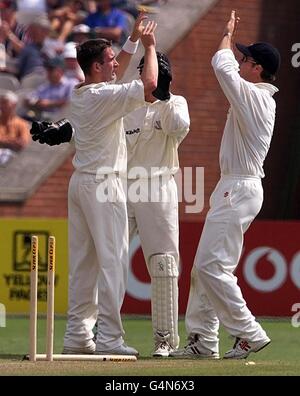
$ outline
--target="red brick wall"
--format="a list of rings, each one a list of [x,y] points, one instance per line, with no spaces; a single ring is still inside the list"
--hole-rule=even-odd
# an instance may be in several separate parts
[[[280,80],[282,96],[277,97],[280,117],[275,130],[276,134],[266,165],[266,172],[268,176],[265,180],[266,190],[265,204],[262,213],[266,217],[275,217],[276,210],[273,196],[280,187],[280,180],[275,175],[284,173],[284,166],[279,165],[282,157],[282,147],[288,147],[287,143],[284,139],[285,130],[284,126],[295,114],[294,100],[296,102],[298,86],[295,82],[299,74],[298,70],[290,70],[290,50],[293,40],[289,35],[290,42],[287,42],[287,32],[298,32],[299,13],[297,13],[297,0],[292,0],[288,2],[275,2],[268,0],[250,0],[241,2],[240,0],[220,0],[205,17],[200,20],[196,25],[169,54],[172,64],[174,73],[173,92],[185,96],[188,101],[191,119],[191,131],[180,147],[180,154],[181,166],[205,167],[205,207],[202,213],[194,215],[184,213],[184,204],[180,206],[181,219],[197,221],[203,220],[207,211],[208,199],[219,177],[218,152],[228,106],[227,102],[218,85],[210,65],[211,59],[219,44],[225,24],[230,14],[231,9],[236,9],[241,19],[237,37],[238,41],[248,44],[257,40],[274,42],[284,52],[285,58]],[[67,216],[67,187],[69,178],[72,172],[72,166],[70,159],[50,177],[24,205],[0,205],[0,216],[38,216],[63,217]],[[288,90],[283,88],[288,84]],[[295,94],[290,93],[294,88]],[[289,79],[287,84],[287,75]]]

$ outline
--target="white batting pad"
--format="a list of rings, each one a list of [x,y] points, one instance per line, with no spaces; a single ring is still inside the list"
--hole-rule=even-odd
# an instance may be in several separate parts
[[[158,341],[163,336],[169,335],[169,342],[173,348],[177,348],[179,345],[178,328],[178,268],[175,260],[173,256],[169,254],[157,254],[150,257],[149,264],[149,270],[151,278],[151,282],[152,296],[151,300],[152,310],[152,321],[154,333],[157,334]]]

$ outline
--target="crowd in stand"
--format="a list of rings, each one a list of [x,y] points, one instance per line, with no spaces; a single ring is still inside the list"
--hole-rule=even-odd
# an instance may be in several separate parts
[[[83,80],[83,74],[76,60],[76,45],[90,38],[105,38],[112,41],[117,52],[127,38],[141,7],[150,12],[155,12],[160,4],[168,0],[0,0],[0,166],[5,166],[12,157],[29,142],[29,125],[25,120],[29,121],[43,119],[56,120],[67,114],[68,103],[71,91],[75,84]]]

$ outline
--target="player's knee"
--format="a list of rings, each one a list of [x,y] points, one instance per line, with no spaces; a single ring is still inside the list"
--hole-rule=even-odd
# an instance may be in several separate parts
[[[151,278],[178,278],[178,266],[175,259],[173,255],[169,254],[155,254],[150,257],[149,262],[149,271]]]

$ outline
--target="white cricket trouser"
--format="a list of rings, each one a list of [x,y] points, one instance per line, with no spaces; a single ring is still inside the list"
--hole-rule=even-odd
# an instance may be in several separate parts
[[[222,176],[210,198],[210,209],[207,216],[198,247],[191,275],[191,284],[188,305],[186,315],[186,330],[189,335],[198,334],[203,346],[214,352],[218,352],[218,338],[219,320],[231,335],[251,341],[256,341],[264,338],[266,334],[247,307],[236,279],[233,273],[237,266],[241,255],[243,243],[243,236],[246,231],[260,210],[263,202],[263,189],[259,178],[243,176]]]
[[[137,183],[143,183],[145,202],[132,202],[130,195],[130,188],[137,180],[128,179],[128,188],[127,205],[129,228],[129,238],[131,241],[138,232],[140,239],[146,263],[148,265],[149,259],[153,254],[166,253],[173,255],[177,264],[179,261],[178,241],[179,237],[178,212],[178,198],[176,182],[172,176],[162,180],[159,178],[155,178],[157,183],[154,187],[156,190],[157,194],[152,194],[155,198],[159,198],[159,191],[164,191],[171,200],[164,202],[151,202],[150,195],[151,188],[149,179],[139,179]],[[146,196],[148,190],[148,195]]]
[[[98,315],[97,349],[102,350],[114,349],[123,343],[124,331],[122,325],[120,312],[125,293],[128,270],[128,227],[126,201],[121,179],[115,175],[109,175],[111,193],[121,197],[122,202],[99,202],[96,195],[103,180],[97,182],[95,175],[76,172],[71,177],[69,188],[68,207],[69,241],[69,299],[68,320],[64,343],[67,347],[78,347],[91,345],[93,336],[93,329]]]
[[[128,189],[127,204],[129,228],[129,240],[131,241],[138,232],[145,259],[149,272],[148,266],[150,257],[155,254],[169,254],[173,256],[178,267],[179,264],[179,235],[178,212],[178,200],[177,187],[173,175],[162,179],[157,177],[156,180],[138,179],[128,180]],[[140,183],[143,196],[147,202],[132,202],[130,191],[134,183]],[[160,197],[164,196],[165,193],[168,198],[163,202],[150,202],[150,196],[158,201]],[[152,181],[152,188],[150,184]],[[175,316],[177,317],[178,313]]]

